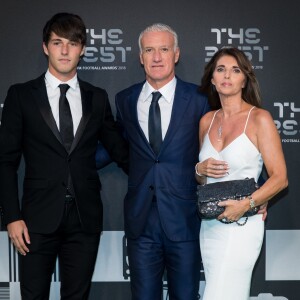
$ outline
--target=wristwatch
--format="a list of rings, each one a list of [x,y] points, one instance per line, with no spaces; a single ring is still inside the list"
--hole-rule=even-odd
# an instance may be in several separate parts
[[[250,208],[252,209],[256,207],[255,201],[254,200],[251,195],[247,197],[249,200]]]

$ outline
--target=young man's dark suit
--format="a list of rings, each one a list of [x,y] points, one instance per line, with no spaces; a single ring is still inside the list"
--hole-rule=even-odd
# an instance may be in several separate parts
[[[140,271],[136,277],[132,272],[136,261],[143,262],[145,269],[150,268],[147,264],[148,256],[155,256],[155,249],[149,249],[147,243],[134,242],[139,238],[147,226],[149,230],[149,240],[153,239],[151,235],[156,229],[149,224],[149,219],[159,219],[164,233],[167,239],[173,242],[179,242],[180,250],[176,250],[177,244],[173,243],[164,251],[174,251],[174,260],[168,262],[170,299],[175,299],[175,294],[180,299],[196,299],[199,291],[195,288],[199,285],[200,273],[200,260],[199,237],[200,221],[196,212],[196,184],[194,168],[199,154],[199,120],[209,109],[207,98],[197,91],[197,86],[183,81],[177,78],[174,100],[171,118],[165,138],[157,155],[153,151],[139,123],[137,111],[137,104],[144,82],[132,86],[120,92],[116,96],[117,119],[129,143],[130,151],[130,161],[128,191],[125,201],[124,211],[125,215],[125,231],[128,241],[129,264],[131,272],[132,287],[135,297],[132,299],[147,300],[160,299],[161,279],[163,270],[159,262],[161,257],[157,256],[157,264],[153,264],[153,278],[144,278],[144,272]],[[183,262],[177,260],[183,252],[190,260]],[[148,249],[147,256],[140,255],[140,249]],[[153,204],[157,209],[152,216]],[[180,270],[179,275],[173,270]],[[166,254],[169,259],[172,255]]]
[[[110,155],[125,171],[128,167],[128,153],[126,144],[117,132],[106,92],[86,82],[79,80],[82,105],[82,117],[69,153],[65,148],[51,110],[47,95],[44,74],[41,77],[23,84],[14,85],[9,89],[3,110],[0,131],[0,195],[4,211],[4,219],[6,224],[22,219],[26,224],[30,234],[51,234],[59,229],[64,217],[66,201],[66,188],[68,184],[68,173],[71,177],[73,194],[74,195],[79,226],[82,231],[90,233],[100,233],[102,229],[102,205],[100,197],[100,182],[96,168],[95,159],[95,153],[98,140],[102,142]],[[23,196],[20,210],[18,196],[17,171],[22,153],[25,161],[25,172]],[[96,243],[91,250],[95,255],[98,247]],[[81,257],[72,257],[80,261]],[[76,280],[72,284],[77,285]],[[86,260],[81,263],[86,264]]]

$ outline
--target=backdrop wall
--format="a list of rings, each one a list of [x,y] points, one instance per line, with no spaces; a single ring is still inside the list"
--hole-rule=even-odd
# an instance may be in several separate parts
[[[217,49],[229,45],[235,45],[244,50],[251,59],[261,86],[263,98],[263,106],[271,112],[281,136],[288,169],[289,181],[289,188],[274,199],[269,206],[265,240],[262,252],[255,268],[251,290],[251,299],[266,300],[300,300],[299,282],[300,278],[300,237],[299,198],[300,191],[299,174],[300,127],[299,72],[298,50],[300,45],[299,32],[300,25],[299,10],[300,3],[296,0],[286,1],[274,0],[271,4],[260,0],[245,1],[239,0],[224,1],[214,0],[207,1],[199,0],[153,0],[149,2],[134,0],[104,0],[28,1],[9,0],[1,3],[0,16],[0,117],[7,90],[12,83],[23,82],[37,77],[47,69],[47,61],[42,52],[42,29],[46,21],[55,13],[65,11],[72,12],[80,15],[86,23],[88,34],[86,55],[78,69],[78,73],[81,78],[107,90],[114,111],[114,96],[119,90],[144,79],[143,70],[139,63],[137,38],[141,30],[155,22],[163,22],[173,27],[178,32],[182,58],[176,68],[179,78],[198,84],[201,78],[205,64]],[[104,230],[101,240],[98,258],[93,280],[90,299],[130,299],[130,279],[123,228],[123,198],[126,192],[127,177],[113,163],[99,172],[103,186],[102,195],[104,206]],[[3,227],[0,233],[0,298],[19,300],[18,258],[7,237]],[[53,278],[51,299],[59,299],[59,277],[56,269]],[[22,186],[23,164],[21,164],[19,174],[21,191]],[[202,271],[200,295],[205,284],[205,277]],[[168,299],[166,286],[163,299]]]

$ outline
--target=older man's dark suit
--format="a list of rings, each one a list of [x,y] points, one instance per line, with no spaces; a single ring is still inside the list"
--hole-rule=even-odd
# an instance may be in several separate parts
[[[194,172],[194,167],[197,161],[199,150],[199,121],[202,115],[209,110],[207,99],[202,94],[198,93],[196,85],[184,82],[177,78],[175,94],[170,124],[158,155],[154,153],[139,124],[137,112],[137,102],[144,83],[134,85],[116,95],[117,120],[121,126],[129,142],[130,152],[130,161],[128,191],[125,201],[125,232],[128,239],[134,240],[140,237],[148,221],[149,215],[153,205],[153,199],[156,199],[157,210],[163,231],[168,239],[175,242],[194,241],[198,247],[200,221],[196,212],[196,182]],[[193,257],[195,264],[193,274],[187,274],[187,278],[191,278],[190,283],[195,286],[195,280],[199,282],[200,271],[199,266],[200,253],[198,249],[194,254],[190,253],[191,257],[198,254],[198,258]],[[149,288],[149,295],[141,294],[133,299],[157,299],[157,290],[159,286]],[[195,292],[190,293],[186,290],[187,294],[177,299],[196,299]],[[177,261],[174,266],[170,262],[169,269],[181,268],[184,264]],[[172,283],[178,286],[171,287],[175,290],[181,286],[181,280],[175,278]],[[140,284],[149,285],[153,283],[150,278]],[[130,254],[132,258],[136,256],[134,249]],[[146,261],[146,257],[137,257],[141,261]],[[133,285],[133,289],[139,289],[138,285]]]
[[[45,84],[44,75],[40,77],[23,84],[14,85],[9,89],[2,115],[2,124],[0,128],[0,196],[4,212],[4,219],[6,224],[22,219],[25,221],[30,233],[37,233],[46,234],[53,233],[60,225],[64,213],[66,189],[69,173],[70,175],[78,213],[83,231],[93,233],[102,231],[102,205],[100,197],[100,182],[96,168],[95,159],[96,147],[99,139],[110,155],[123,169],[127,169],[128,152],[126,144],[116,129],[106,91],[79,80],[82,102],[82,117],[69,153],[65,149],[58,129],[50,108]],[[25,161],[25,175],[23,189],[23,196],[20,210],[18,196],[17,171],[22,153]]]

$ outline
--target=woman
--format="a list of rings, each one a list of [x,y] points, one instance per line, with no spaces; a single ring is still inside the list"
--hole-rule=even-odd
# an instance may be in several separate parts
[[[280,139],[272,118],[269,112],[260,108],[260,96],[258,84],[250,62],[242,51],[235,48],[223,48],[217,52],[206,66],[200,90],[208,95],[211,106],[214,110],[202,117],[200,123],[200,147],[199,162],[196,166],[196,172],[200,182],[206,181],[208,184],[213,182],[248,178],[253,178],[257,181],[264,163],[269,177],[262,187],[254,192],[251,196],[240,201],[229,200],[222,202],[221,206],[225,206],[225,210],[216,220],[202,220],[200,235],[200,244],[206,280],[206,286],[202,300],[245,300],[249,299],[252,270],[261,250],[264,232],[264,224],[262,215],[258,214],[247,219],[242,217],[244,213],[254,206],[260,207],[266,204],[270,199],[287,186],[288,182],[285,162]],[[218,220],[226,219],[229,224],[224,224]]]

